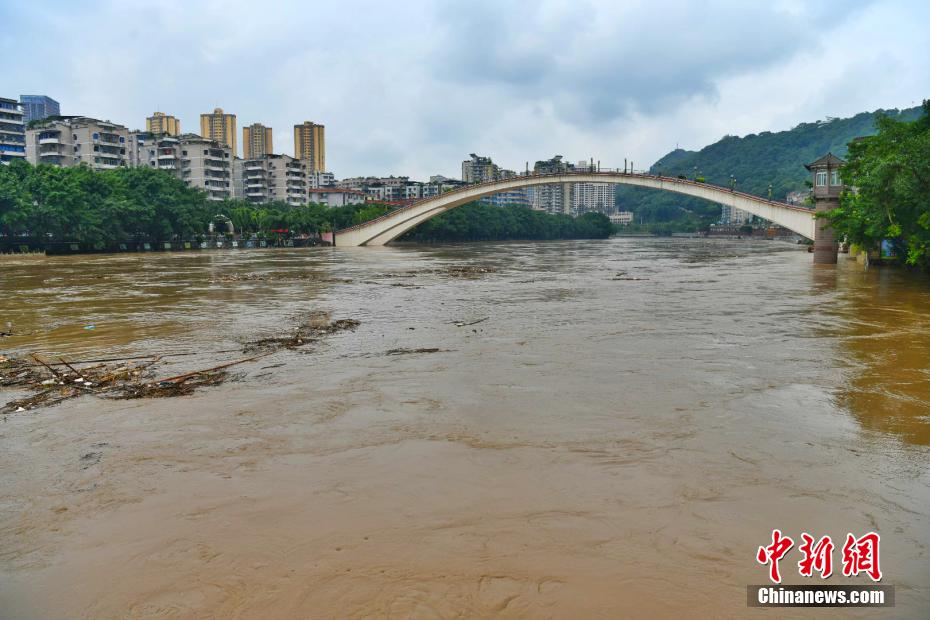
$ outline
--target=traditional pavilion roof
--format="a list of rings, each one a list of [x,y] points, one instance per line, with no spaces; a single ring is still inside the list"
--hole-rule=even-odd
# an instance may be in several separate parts
[[[846,164],[846,161],[836,156],[829,151],[826,155],[808,164],[805,164],[805,168],[809,170],[816,168],[835,168]]]

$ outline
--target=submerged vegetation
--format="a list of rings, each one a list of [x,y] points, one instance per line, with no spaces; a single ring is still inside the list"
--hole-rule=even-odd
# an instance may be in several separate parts
[[[891,116],[880,116],[877,120],[878,134],[850,143],[848,161],[842,172],[843,182],[855,190],[843,194],[840,207],[829,213],[828,218],[839,235],[864,248],[874,248],[884,240],[890,241],[908,264],[930,271],[930,99],[923,104],[923,115],[915,121],[904,121]]]

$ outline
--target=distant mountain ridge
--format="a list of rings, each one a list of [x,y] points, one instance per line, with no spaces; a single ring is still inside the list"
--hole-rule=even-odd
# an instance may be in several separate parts
[[[738,190],[766,197],[771,183],[773,199],[784,200],[789,192],[806,190],[807,172],[803,166],[830,151],[841,157],[847,153],[847,143],[856,137],[874,135],[876,115],[885,114],[903,120],[914,120],[920,116],[921,107],[903,109],[879,110],[861,113],[849,118],[836,118],[801,124],[787,131],[750,134],[743,137],[728,136],[697,151],[678,149],[669,152],[650,167],[650,172],[670,176],[684,175],[691,179],[696,173],[710,183],[728,187],[731,175],[736,179]],[[637,213],[637,221],[670,221],[686,217],[686,213],[712,218],[719,214],[719,207],[705,201],[663,192],[619,185],[616,195],[620,208]]]

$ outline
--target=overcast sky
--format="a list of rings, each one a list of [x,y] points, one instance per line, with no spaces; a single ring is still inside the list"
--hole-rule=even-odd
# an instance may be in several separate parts
[[[503,166],[520,170],[528,162],[560,154],[571,160],[594,158],[606,166],[622,166],[624,156],[645,167],[677,145],[695,150],[724,136],[788,129],[797,123],[880,108],[911,107],[930,95],[930,2],[809,0],[666,2],[654,0],[506,2],[502,0],[365,2],[115,0],[110,2],[0,1],[1,97],[44,93],[60,101],[63,114],[84,114],[144,129],[145,117],[158,110],[180,117],[183,131],[198,132],[200,114],[218,106],[238,116],[238,129],[257,121],[273,127],[275,151],[293,154],[293,124],[308,120],[326,125],[328,167],[338,176],[395,174],[424,179],[433,173],[459,177],[461,161],[471,152],[488,155]]]

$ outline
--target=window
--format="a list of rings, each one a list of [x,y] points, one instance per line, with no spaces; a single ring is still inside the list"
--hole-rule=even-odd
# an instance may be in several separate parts
[[[99,140],[100,134],[96,132],[95,131],[92,135],[93,140]]]
[[[827,173],[824,171],[820,171],[816,173],[816,186],[822,187],[827,185]]]
[[[833,170],[831,173],[831,185],[834,186],[839,186],[842,184],[841,183],[838,170]]]

